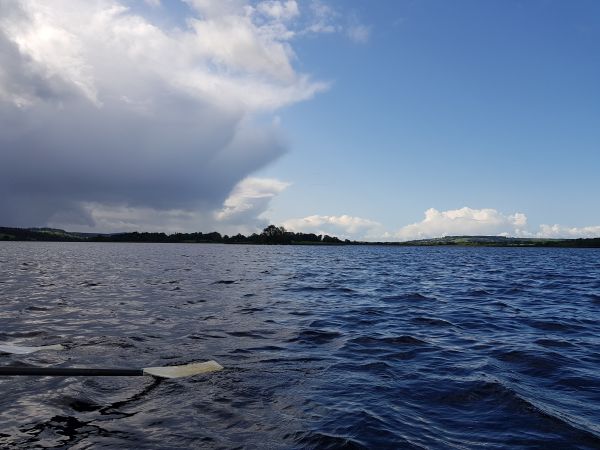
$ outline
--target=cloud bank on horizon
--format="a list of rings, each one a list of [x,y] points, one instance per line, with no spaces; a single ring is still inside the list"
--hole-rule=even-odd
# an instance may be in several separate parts
[[[336,216],[324,216],[314,215],[303,218],[291,219],[284,223],[285,228],[298,232],[315,232],[319,234],[332,234],[350,238],[358,238],[370,241],[407,241],[448,236],[467,235],[486,235],[516,237],[543,238],[588,238],[600,236],[600,226],[576,227],[567,227],[556,224],[552,225],[542,224],[537,231],[530,231],[527,226],[527,216],[523,213],[517,213],[506,215],[492,208],[474,209],[467,207],[454,210],[440,211],[434,208],[426,210],[422,221],[407,225],[394,232],[386,231],[380,223],[368,219],[346,215]]]

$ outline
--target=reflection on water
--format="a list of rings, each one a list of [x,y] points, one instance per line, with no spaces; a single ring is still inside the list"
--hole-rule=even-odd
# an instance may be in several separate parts
[[[600,251],[580,249],[318,247],[146,244],[0,243],[0,342],[32,346],[62,343],[67,351],[0,356],[1,365],[148,367],[214,359],[226,366],[226,371],[184,379],[160,381],[149,378],[1,378],[0,446],[8,448],[232,448],[365,448],[600,448],[600,360],[598,318],[600,314]]]

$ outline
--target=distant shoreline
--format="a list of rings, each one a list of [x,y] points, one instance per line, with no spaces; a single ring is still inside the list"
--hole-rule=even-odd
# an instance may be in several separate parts
[[[0,227],[0,241],[81,242],[175,243],[190,243],[199,244],[208,243],[262,245],[364,245],[437,247],[442,246],[477,247],[522,247],[600,248],[600,238],[558,239],[532,238],[519,238],[499,236],[450,236],[438,238],[398,242],[372,242],[343,240],[339,238],[326,235],[318,235],[310,233],[296,233],[287,231],[282,227],[271,225],[260,234],[254,234],[247,236],[239,234],[234,236],[222,235],[218,232],[202,233],[175,233],[171,234],[147,232],[108,233],[81,233],[49,228],[20,228]]]

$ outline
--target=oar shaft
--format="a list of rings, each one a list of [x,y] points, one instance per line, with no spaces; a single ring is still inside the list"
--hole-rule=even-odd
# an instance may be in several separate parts
[[[126,369],[94,368],[59,368],[21,367],[0,367],[0,376],[58,376],[144,376],[143,369]]]

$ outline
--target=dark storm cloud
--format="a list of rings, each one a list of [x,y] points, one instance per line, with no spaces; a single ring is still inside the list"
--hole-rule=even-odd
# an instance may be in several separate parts
[[[84,101],[68,104],[58,114],[53,106],[24,111],[9,106],[13,111],[1,111],[12,118],[11,129],[0,128],[0,146],[3,150],[3,163],[0,167],[0,187],[3,194],[0,206],[0,223],[11,224],[21,216],[38,224],[48,222],[55,209],[78,210],[73,206],[78,202],[88,201],[165,209],[214,209],[220,206],[235,183],[281,154],[283,147],[274,132],[267,130],[248,130],[240,125],[239,118],[198,104],[190,105],[183,99],[175,106],[169,98],[169,118],[138,115],[108,104],[98,108]],[[158,102],[157,109],[163,110],[163,102]]]
[[[61,223],[93,227],[99,211],[126,206],[135,220],[137,208],[144,211],[146,225],[152,226],[151,211],[190,211],[205,217],[214,216],[236,184],[283,153],[285,147],[275,126],[258,125],[255,116],[310,96],[324,86],[308,82],[306,77],[290,74],[287,45],[271,34],[267,36],[249,20],[241,15],[237,21],[249,31],[232,44],[250,50],[240,54],[241,63],[234,59],[216,64],[214,59],[228,50],[198,45],[209,31],[220,37],[233,22],[213,20],[202,37],[192,30],[170,33],[155,27],[111,0],[90,3],[62,1],[49,6],[33,2],[1,2],[0,37],[0,225],[27,226]],[[253,50],[260,56],[252,65]],[[274,51],[277,58],[264,57]]]

